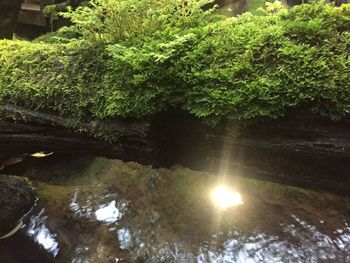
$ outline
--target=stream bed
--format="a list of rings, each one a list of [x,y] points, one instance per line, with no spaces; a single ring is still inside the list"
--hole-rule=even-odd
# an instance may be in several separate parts
[[[38,196],[37,204],[26,218],[23,228],[10,239],[1,243],[3,257],[2,263],[23,262],[95,263],[116,262],[199,262],[248,262],[310,262],[350,262],[350,199],[330,193],[321,193],[310,190],[240,177],[239,174],[214,175],[202,172],[196,172],[176,165],[170,169],[154,169],[149,166],[96,157],[83,157],[41,160],[27,165],[23,172],[32,182]],[[219,184],[229,185],[241,194],[242,204],[226,209],[219,209],[210,198],[212,189]],[[25,256],[14,255],[20,249]],[[5,247],[9,255],[3,254]]]

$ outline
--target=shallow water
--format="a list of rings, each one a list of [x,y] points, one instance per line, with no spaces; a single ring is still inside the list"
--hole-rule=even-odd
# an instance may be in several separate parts
[[[29,217],[22,231],[49,254],[52,262],[211,262],[350,262],[350,200],[333,194],[319,193],[298,188],[242,178],[238,176],[217,176],[193,171],[180,167],[169,169],[155,169],[137,164],[99,158],[86,159],[78,158],[42,165],[35,165],[24,172],[33,179],[40,201]],[[220,210],[210,200],[210,190],[223,180],[242,194],[243,204],[226,210]]]

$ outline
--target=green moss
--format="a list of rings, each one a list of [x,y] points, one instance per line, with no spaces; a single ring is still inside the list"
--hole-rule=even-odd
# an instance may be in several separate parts
[[[256,13],[258,9],[264,7],[264,6],[266,2],[265,0],[248,0],[248,11],[253,12],[251,13]]]
[[[136,36],[116,43],[81,39],[59,44],[19,41],[0,41],[0,101],[33,109],[51,112],[78,120],[100,122],[107,119],[130,118],[143,118],[173,108],[179,108],[213,124],[225,119],[242,120],[280,117],[291,109],[300,108],[331,119],[339,119],[350,115],[350,61],[349,57],[350,37],[350,4],[340,7],[318,4],[306,4],[290,9],[258,16],[247,14],[238,17],[188,26],[184,29],[170,28],[155,35]],[[96,128],[95,136],[103,137]],[[74,121],[66,125],[74,128]]]
[[[34,40],[34,42],[53,43],[53,44],[62,43],[68,43],[73,41],[71,40],[78,36],[74,33],[68,30],[61,29],[59,32],[50,32],[40,36]]]

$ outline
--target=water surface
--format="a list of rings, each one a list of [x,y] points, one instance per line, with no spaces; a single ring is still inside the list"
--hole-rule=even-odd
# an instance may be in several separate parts
[[[243,201],[242,205],[223,210],[214,205],[210,199],[210,190],[222,180],[222,176],[192,171],[178,166],[169,169],[153,169],[147,166],[102,158],[75,158],[28,167],[25,172],[34,182],[40,201],[27,220],[22,232],[47,252],[52,262],[70,262],[75,263],[92,262],[278,262],[350,262],[350,200],[340,196],[243,178],[238,175],[225,175],[225,182],[241,194]]]

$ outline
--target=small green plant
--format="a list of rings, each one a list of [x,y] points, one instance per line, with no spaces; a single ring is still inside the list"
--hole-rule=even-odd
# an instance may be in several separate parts
[[[212,13],[213,9],[204,11],[203,6],[214,1],[212,0],[141,0],[137,1],[133,0],[91,0],[90,5],[78,7],[75,11],[69,7],[68,12],[61,13],[62,16],[70,19],[73,23],[72,29],[80,33],[85,40],[92,42],[118,43],[130,39],[157,35],[163,32],[163,31],[181,29],[189,27],[200,26],[207,17]]]

